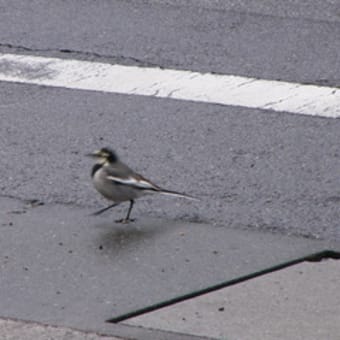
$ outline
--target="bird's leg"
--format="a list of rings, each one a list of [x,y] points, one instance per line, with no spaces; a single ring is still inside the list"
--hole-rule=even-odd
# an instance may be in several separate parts
[[[128,221],[130,218],[130,214],[132,210],[134,204],[134,200],[130,200],[130,204],[127,215],[125,219]]]
[[[118,205],[120,203],[115,203],[107,207],[93,213],[92,215],[96,216],[114,207]]]
[[[134,219],[130,219],[130,214],[132,210],[134,204],[134,200],[130,200],[130,204],[127,215],[125,218],[126,219],[121,219],[116,221],[116,223],[121,223],[126,224],[130,222],[130,221],[134,221]]]

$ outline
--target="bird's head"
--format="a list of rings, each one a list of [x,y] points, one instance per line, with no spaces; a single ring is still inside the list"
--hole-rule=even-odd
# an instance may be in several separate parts
[[[114,163],[118,161],[118,157],[114,151],[109,148],[105,147],[106,148],[101,148],[101,149],[89,154],[86,155],[88,156],[96,159],[101,163],[106,163],[106,162],[110,163]]]

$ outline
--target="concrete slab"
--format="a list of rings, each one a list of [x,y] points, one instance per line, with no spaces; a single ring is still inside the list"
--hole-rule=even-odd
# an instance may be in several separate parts
[[[0,216],[1,237],[0,242],[0,316],[30,320],[88,330],[112,330],[115,325],[104,322],[140,309],[246,275],[329,248],[330,244],[326,242],[293,237],[215,227],[205,224],[143,218],[130,225],[118,225],[111,222],[121,211],[96,218],[88,216],[90,210],[60,205],[41,205],[37,202],[30,204],[12,199],[0,198],[1,211]]]
[[[0,334],[2,340],[33,340],[66,340],[120,340],[115,337],[101,335],[96,333],[83,332],[68,328],[57,327],[40,324],[32,322],[27,322],[18,320],[0,319]]]
[[[289,339],[294,340],[317,340],[321,339],[338,340],[340,332],[340,296],[339,292],[340,272],[340,261],[334,260],[327,260],[319,263],[306,262],[221,290],[151,313],[125,321],[129,324],[193,334],[221,339],[233,339],[252,340],[257,339],[270,340],[274,339],[281,340]]]

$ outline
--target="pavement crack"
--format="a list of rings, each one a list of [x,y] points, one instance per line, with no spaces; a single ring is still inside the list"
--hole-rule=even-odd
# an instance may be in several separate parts
[[[265,275],[272,273],[303,262],[318,261],[329,259],[340,259],[340,253],[335,250],[326,250],[301,257],[280,263],[276,265],[229,280],[218,283],[180,296],[176,296],[170,299],[137,309],[121,315],[118,315],[105,321],[109,323],[118,323],[134,317],[149,313],[190,299],[234,285]]]
[[[132,56],[117,55],[103,54],[95,52],[77,50],[75,49],[62,48],[58,49],[48,48],[37,48],[29,47],[21,45],[16,45],[9,43],[0,43],[0,49],[5,49],[14,50],[17,52],[23,52],[44,54],[53,53],[59,53],[60,57],[72,55],[78,58],[90,61],[99,59],[104,60],[113,64],[130,65],[136,65],[144,67],[159,67],[159,65],[143,60],[137,58]]]

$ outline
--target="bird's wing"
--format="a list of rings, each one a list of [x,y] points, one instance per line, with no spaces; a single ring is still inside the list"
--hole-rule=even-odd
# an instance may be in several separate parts
[[[111,176],[120,178],[125,179],[123,178],[133,177],[135,174],[135,172],[125,164],[119,161],[115,163],[113,164],[115,165],[109,164],[104,165],[103,169],[105,172],[107,176]]]
[[[148,191],[151,193],[156,192],[167,195],[181,197],[193,200],[200,200],[196,198],[186,194],[174,191],[164,189],[158,186],[134,171],[124,164],[120,162],[119,166],[106,168],[106,175],[107,179],[113,181],[118,184],[129,186],[136,189]]]
[[[133,187],[138,189],[157,191],[161,189],[156,185],[139,174],[135,172],[125,164],[121,162],[116,162],[114,166],[111,165],[104,167],[105,174],[107,179],[116,182],[116,183]]]
[[[141,176],[140,175],[132,176],[124,177],[126,178],[110,175],[108,175],[107,178],[108,179],[115,182],[119,184],[126,185],[133,187],[137,189],[146,190],[159,191],[160,189],[154,184],[147,180]]]

